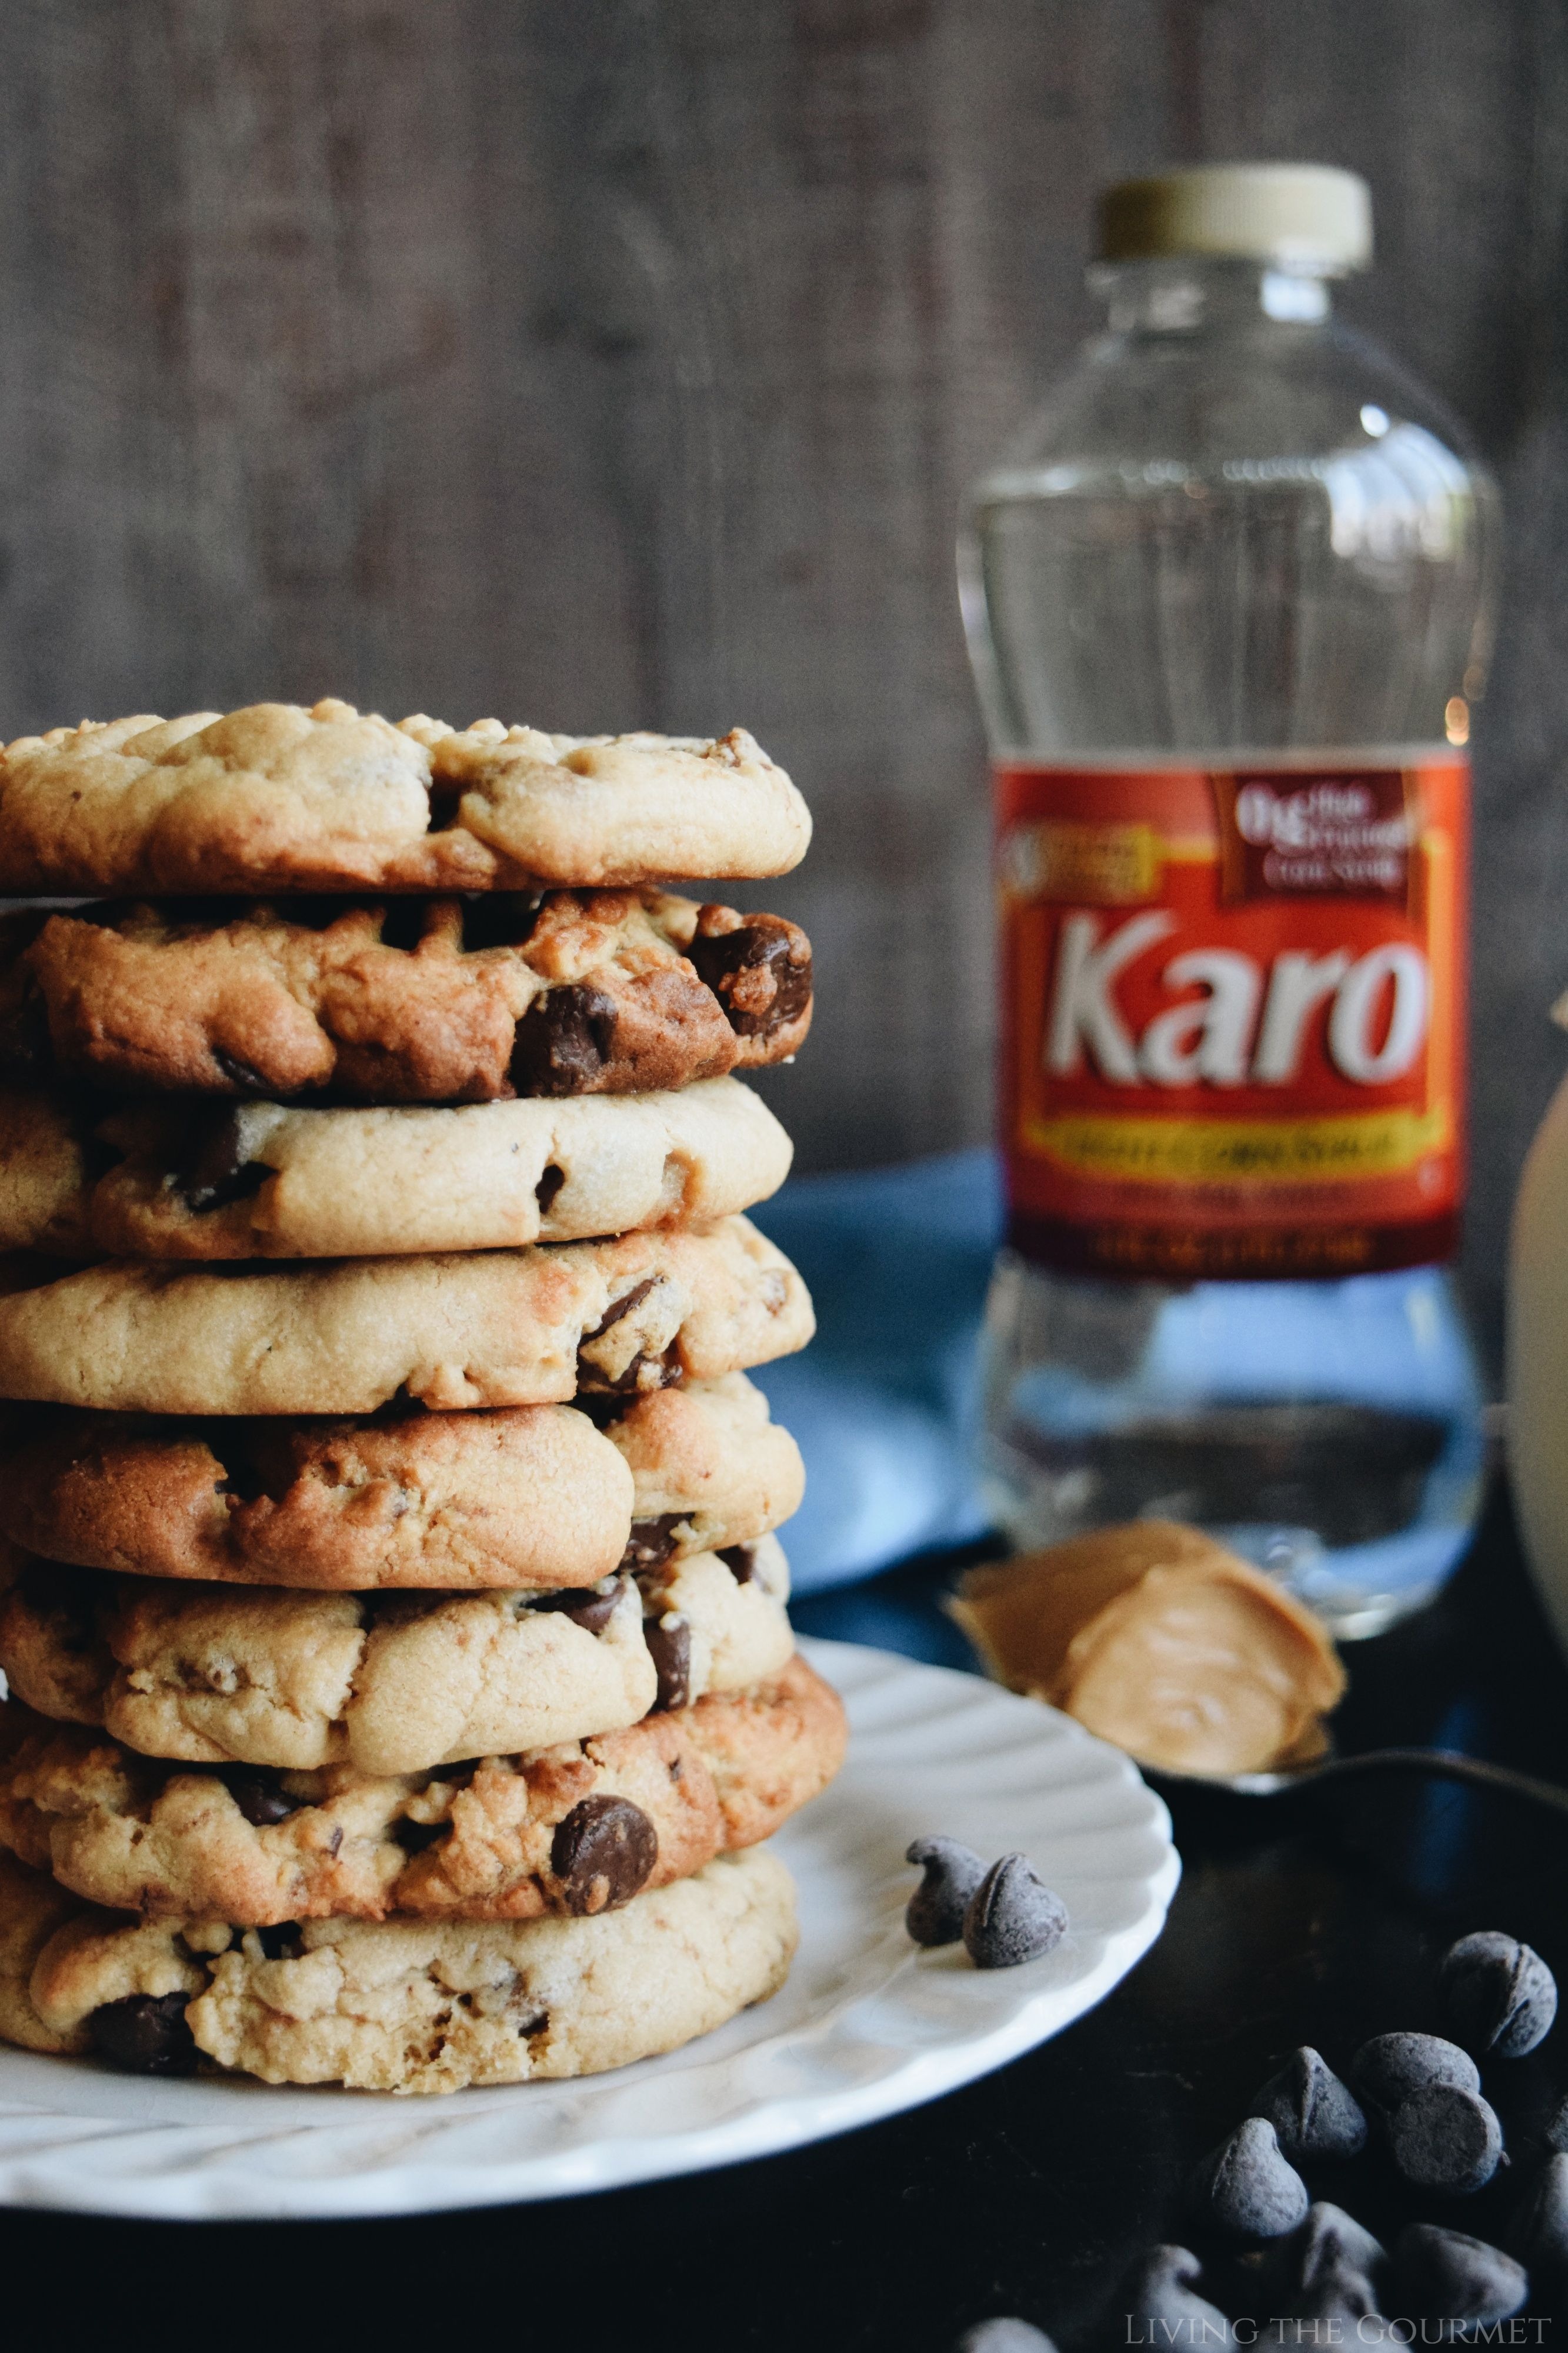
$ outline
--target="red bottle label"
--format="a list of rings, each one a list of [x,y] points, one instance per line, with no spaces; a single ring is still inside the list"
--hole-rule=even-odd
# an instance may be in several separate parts
[[[1436,756],[1402,768],[1298,762],[1226,769],[1084,769],[1006,763],[996,768],[1003,994],[1002,1113],[1013,1240],[1027,1255],[1058,1267],[1155,1278],[1330,1276],[1436,1261],[1453,1250],[1463,1196],[1468,762]]]

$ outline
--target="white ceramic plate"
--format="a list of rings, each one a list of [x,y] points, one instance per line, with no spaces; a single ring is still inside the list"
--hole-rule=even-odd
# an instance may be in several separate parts
[[[682,2051],[583,2082],[528,2084],[427,2098],[119,2076],[92,2064],[0,2049],[0,2202],[175,2219],[376,2215],[555,2197],[660,2178],[788,2149],[911,2107],[987,2073],[1068,2025],[1109,1993],[1158,1936],[1180,1873],[1166,1810],[1126,1758],[1062,1715],[967,1675],[844,1643],[807,1642],[801,1647],[845,1695],[853,1729],[848,1760],[837,1782],[775,1842],[799,1884],[802,1943],[789,1981],[775,1998]],[[1068,1904],[1071,1933],[1048,1957],[1013,1970],[976,1972],[960,1948],[918,1954],[902,1930],[901,1909],[915,1881],[901,1856],[914,1835],[952,1834],[987,1856],[1021,1849]]]

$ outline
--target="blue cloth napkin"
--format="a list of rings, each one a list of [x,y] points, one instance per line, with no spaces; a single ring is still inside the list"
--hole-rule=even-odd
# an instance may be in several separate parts
[[[752,1217],[797,1265],[816,1303],[818,1335],[808,1352],[754,1372],[776,1419],[795,1434],[805,1458],[808,1482],[805,1504],[784,1532],[794,1588],[804,1595],[857,1580],[921,1551],[973,1542],[987,1524],[973,1482],[973,1442],[977,1410],[976,1349],[984,1294],[1003,1217],[999,1169],[992,1152],[973,1151],[870,1172],[796,1179]]]

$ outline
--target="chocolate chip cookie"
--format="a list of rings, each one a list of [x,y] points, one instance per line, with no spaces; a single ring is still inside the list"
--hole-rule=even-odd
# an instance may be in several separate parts
[[[645,734],[577,738],[483,720],[461,731],[422,715],[395,724],[331,699],[308,709],[276,702],[165,720],[144,715],[20,737],[0,753],[0,891],[61,892],[530,888],[542,881],[619,885],[671,876],[760,877],[789,871],[805,853],[811,820],[795,787],[742,729],[713,741]]]
[[[719,1219],[770,1197],[787,1175],[792,1146],[778,1121],[747,1087],[729,1078],[646,1097],[492,1103],[453,1108],[300,1109],[262,1103],[234,1107],[145,1104],[97,1118],[81,1107],[0,1090],[0,1247],[163,1260],[353,1257],[515,1247]]]
[[[583,1392],[626,1397],[759,1365],[805,1346],[814,1329],[809,1299],[790,1261],[738,1216],[701,1232],[659,1232],[532,1249],[332,1261],[282,1271],[248,1264],[198,1271],[119,1261],[54,1277],[37,1261],[7,1261],[0,1279],[15,1286],[0,1298],[0,1394],[13,1398],[157,1414],[369,1414],[401,1395],[441,1410],[560,1401]]]
[[[791,1516],[804,1492],[804,1466],[790,1433],[770,1423],[766,1398],[740,1373],[626,1400],[595,1400],[602,1429],[584,1408],[554,1405],[451,1414],[393,1408],[366,1419],[174,1419],[44,1409],[18,1409],[0,1456],[0,1535],[53,1560],[149,1576],[314,1589],[548,1588],[590,1586],[620,1566],[646,1570],[693,1552],[739,1550]]]
[[[725,1560],[708,1553],[581,1589],[538,1596],[499,1591],[476,1596],[314,1594],[131,1578],[28,1558],[0,1602],[0,1660],[13,1696],[44,1717],[100,1727],[143,1756],[201,1764],[247,1764],[299,1770],[345,1761],[374,1775],[410,1773],[480,1756],[541,1748],[626,1728],[656,1708],[685,1707],[712,1691],[742,1689],[780,1674],[795,1647],[784,1609],[788,1567],[771,1536]]]
[[[154,2075],[236,2070],[272,2083],[339,2083],[363,2089],[420,2094],[600,2072],[683,2044],[778,1989],[797,1943],[793,1887],[784,1868],[766,1850],[721,1857],[697,1873],[596,1916],[474,1924],[413,1919],[307,1921],[292,1931],[235,1931],[223,1923],[135,1923],[85,1906],[49,1880],[0,1856],[0,2038],[37,2052],[100,2053],[116,2066]]]
[[[348,1763],[300,1773],[244,1767],[192,1771],[155,1763],[86,1729],[47,1723],[13,1702],[0,1711],[0,1844],[89,1901],[156,1917],[216,1919],[253,1927],[334,1916],[379,1918],[398,1912],[474,1920],[597,1913],[701,1868],[718,1852],[756,1843],[826,1786],[841,1764],[846,1736],[842,1706],[830,1688],[796,1657],[774,1681],[738,1693],[720,1693],[600,1737],[416,1774],[375,1776]]]
[[[618,1566],[644,1570],[698,1551],[739,1552],[792,1515],[804,1492],[804,1466],[790,1433],[770,1422],[766,1398],[742,1374],[619,1401],[597,1400],[603,1429],[580,1407],[547,1406],[448,1415],[398,1409],[362,1420],[221,1419],[203,1423],[47,1409],[18,1414],[0,1475],[0,1534],[52,1559],[152,1576],[324,1589],[589,1586]]]
[[[217,900],[10,915],[0,925],[0,1075],[32,1085],[55,1073],[119,1092],[176,1091],[229,1097],[439,1103],[666,1090],[789,1059],[805,1041],[812,1012],[812,957],[805,934],[786,921],[646,890],[375,902],[314,899],[272,904]]]

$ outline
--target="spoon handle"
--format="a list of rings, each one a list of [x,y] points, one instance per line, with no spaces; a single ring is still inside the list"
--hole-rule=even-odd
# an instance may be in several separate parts
[[[1337,1758],[1309,1769],[1300,1777],[1300,1783],[1314,1783],[1383,1769],[1421,1771],[1521,1799],[1568,1815],[1568,1788],[1495,1763],[1444,1749],[1394,1747]]]

